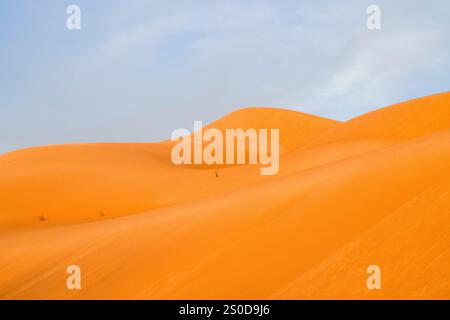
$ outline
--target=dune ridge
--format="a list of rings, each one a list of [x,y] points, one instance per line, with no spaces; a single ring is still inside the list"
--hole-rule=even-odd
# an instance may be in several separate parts
[[[450,221],[450,92],[404,102],[377,110],[342,123],[293,111],[270,108],[240,109],[209,125],[215,128],[280,128],[283,151],[279,174],[272,177],[259,176],[258,167],[246,165],[220,168],[218,178],[214,170],[172,166],[170,162],[171,142],[140,144],[90,144],[41,147],[21,150],[0,156],[0,299],[321,299],[450,299],[450,232],[448,228]],[[70,264],[80,265],[83,276],[83,290],[66,290],[66,267]],[[382,290],[366,289],[366,265],[379,264],[382,271]]]

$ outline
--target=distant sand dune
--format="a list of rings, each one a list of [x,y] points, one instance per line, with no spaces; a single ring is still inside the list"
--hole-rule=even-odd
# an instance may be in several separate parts
[[[21,150],[0,156],[0,299],[117,299],[199,299],[203,298],[244,299],[339,299],[352,298],[375,299],[450,299],[450,132],[450,92],[401,103],[375,111],[342,123],[293,111],[269,108],[240,109],[209,125],[222,130],[226,128],[280,128],[282,152],[279,175],[260,176],[258,167],[245,165],[202,170],[193,167],[172,165],[170,157],[171,142],[132,144],[87,144],[40,147]],[[66,290],[66,266],[78,264],[82,271],[82,290]],[[378,264],[382,271],[382,289],[369,291],[366,287],[366,266]]]

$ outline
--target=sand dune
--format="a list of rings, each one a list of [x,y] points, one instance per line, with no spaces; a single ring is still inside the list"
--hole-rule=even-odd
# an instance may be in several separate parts
[[[257,172],[258,168],[230,168],[225,172],[220,172],[220,181],[215,177],[215,170],[195,170],[206,166],[179,167],[172,164],[170,160],[170,152],[173,142],[142,144],[91,144],[50,146],[27,149],[6,154],[0,157],[0,211],[9,213],[0,217],[0,230],[14,226],[39,225],[39,217],[44,216],[46,225],[89,221],[141,212],[197,199],[232,190],[264,180]],[[270,128],[268,121],[273,118],[275,125],[287,136],[280,141],[284,149],[288,149],[305,143],[313,137],[337,124],[338,122],[292,111],[263,108],[242,109],[216,122],[214,128],[225,129],[228,122],[230,128]],[[298,134],[293,134],[296,126],[302,129]],[[191,187],[194,180],[196,187]],[[23,195],[27,195],[26,202]]]
[[[228,128],[241,128],[246,129],[253,128],[257,129],[272,128],[280,128],[280,140],[281,150],[288,151],[298,148],[307,144],[312,140],[328,130],[337,126],[340,122],[333,120],[319,117],[294,111],[282,109],[266,108],[248,108],[237,110],[214,122],[207,127],[217,128],[222,131]]]
[[[218,178],[214,170],[172,165],[170,161],[171,142],[140,144],[90,144],[41,147],[22,150],[0,156],[0,299],[95,298],[182,299],[219,298],[248,299],[319,299],[323,298],[406,299],[450,299],[450,196],[450,93],[444,93],[383,108],[342,123],[292,111],[267,108],[241,109],[211,124],[214,128],[280,128],[282,151],[279,175],[261,176],[256,166],[222,167]],[[82,290],[68,290],[65,285],[66,267],[71,264],[80,265],[82,272]],[[371,264],[380,265],[382,272],[382,290],[368,290],[366,286],[366,267]]]

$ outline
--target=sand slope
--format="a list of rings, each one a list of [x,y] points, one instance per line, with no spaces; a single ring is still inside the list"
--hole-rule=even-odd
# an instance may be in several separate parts
[[[30,298],[186,298],[281,299],[316,298],[426,298],[450,299],[450,232],[448,226],[450,222],[450,93],[443,93],[381,109],[342,123],[285,110],[254,108],[239,110],[210,125],[222,129],[230,127],[281,128],[283,149],[280,173],[272,177],[261,177],[257,167],[245,166],[221,168],[218,179],[214,170],[172,166],[169,156],[171,143],[135,144],[94,144],[57,146],[27,149],[0,156],[0,297],[5,299]],[[82,271],[82,290],[69,291],[65,288],[66,266],[78,264]],[[378,264],[382,271],[382,289],[370,291],[366,288],[366,266]],[[45,222],[37,217],[43,211]]]
[[[31,148],[10,153],[0,156],[0,230],[11,227],[39,225],[39,220],[42,215],[47,225],[91,221],[150,210],[189,201],[242,187],[265,179],[258,174],[258,168],[232,168],[226,172],[220,172],[220,180],[216,179],[215,170],[195,170],[205,167],[183,166],[174,166],[170,160],[170,153],[173,142],[143,144],[96,144],[62,145]],[[286,136],[280,141],[285,150],[305,143],[322,132],[335,126],[338,122],[292,111],[263,108],[243,109],[233,113],[216,123],[215,128],[224,129],[228,120],[231,128],[279,128]],[[296,126],[302,129],[297,134],[293,131]],[[276,125],[269,125],[269,119],[274,119]],[[196,187],[191,188],[194,180]]]

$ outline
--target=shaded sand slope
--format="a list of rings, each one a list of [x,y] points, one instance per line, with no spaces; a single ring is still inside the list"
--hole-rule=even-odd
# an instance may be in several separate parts
[[[60,145],[25,149],[0,156],[0,230],[14,226],[39,226],[40,217],[44,217],[47,225],[97,220],[155,209],[210,196],[221,192],[225,192],[263,180],[257,168],[229,168],[226,174],[220,171],[220,179],[216,178],[215,170],[198,170],[194,167],[175,166],[171,163],[170,153],[173,142],[141,143]],[[291,111],[262,108],[237,111],[226,117],[230,121],[228,128],[278,128],[286,134],[282,141],[287,148],[299,146],[325,130],[329,129],[339,122]],[[217,121],[217,128],[226,127],[226,121]],[[302,128],[298,133],[294,132],[295,127]],[[197,187],[191,187],[194,180]],[[270,119],[275,120],[274,124],[270,124]]]
[[[450,261],[449,207],[450,155],[450,109],[440,107],[448,104],[448,94],[432,96],[433,101],[421,105],[427,112],[420,112],[416,100],[392,107],[395,114],[388,113],[389,108],[372,113],[363,127],[355,125],[359,118],[319,132],[320,137],[308,146],[297,144],[283,156],[280,174],[269,179],[253,178],[259,171],[247,166],[223,169],[220,179],[243,180],[234,188],[223,189],[210,183],[206,196],[198,196],[196,189],[203,188],[199,175],[208,171],[182,168],[182,172],[192,172],[195,178],[189,178],[192,199],[174,200],[171,205],[102,221],[54,226],[46,222],[16,227],[9,225],[0,235],[0,298],[244,298],[248,299],[269,298],[450,298],[448,268]],[[382,269],[382,290],[374,292],[367,291],[365,267],[370,264],[378,264]],[[70,291],[65,288],[66,268],[71,263],[82,267],[82,291]],[[415,130],[408,128],[398,133],[395,126],[385,124],[396,122],[401,127],[411,105],[413,114],[408,121],[423,125],[416,117],[430,120],[427,125]],[[374,114],[388,114],[386,121]],[[155,167],[161,157],[155,156],[153,160]],[[378,126],[386,126],[381,134]],[[160,163],[158,169],[162,171],[165,165]],[[168,145],[160,144],[158,148],[164,149]]]

